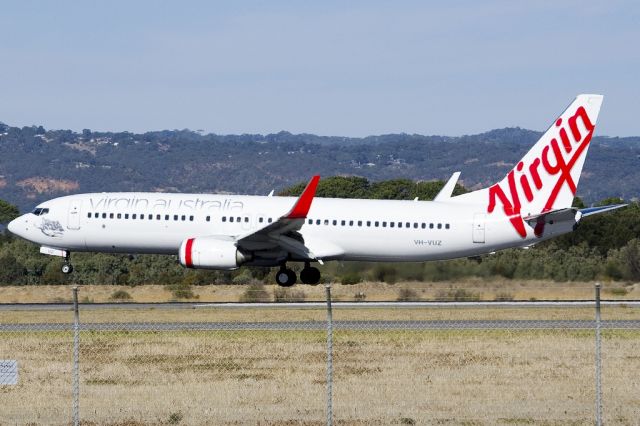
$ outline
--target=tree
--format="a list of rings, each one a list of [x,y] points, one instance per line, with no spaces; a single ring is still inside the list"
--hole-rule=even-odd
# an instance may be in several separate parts
[[[20,213],[17,207],[3,200],[0,200],[0,223],[6,223],[14,219],[20,215]]]

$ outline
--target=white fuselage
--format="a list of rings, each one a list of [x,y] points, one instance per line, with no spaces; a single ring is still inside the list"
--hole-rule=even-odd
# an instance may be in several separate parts
[[[42,246],[71,251],[177,254],[181,244],[187,238],[207,236],[222,236],[233,237],[250,233],[279,218],[291,208],[297,198],[287,197],[151,193],[94,193],[66,196],[42,203],[38,207],[47,211],[38,215],[31,213],[22,216],[10,224],[11,232]],[[525,239],[516,234],[505,215],[486,215],[486,206],[444,202],[315,198],[300,232],[303,240],[326,260],[413,261],[437,260],[478,255],[509,247],[525,246],[542,240],[529,231]],[[549,229],[542,239],[570,231],[570,227]]]

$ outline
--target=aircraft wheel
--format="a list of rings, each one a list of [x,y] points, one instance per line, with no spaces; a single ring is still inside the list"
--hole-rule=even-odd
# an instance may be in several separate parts
[[[73,272],[73,267],[71,264],[67,263],[66,263],[61,267],[61,271],[65,274],[69,274]]]
[[[300,274],[300,279],[304,284],[317,285],[320,281],[321,276],[320,272],[317,268],[313,267],[305,267]]]
[[[293,286],[296,282],[297,278],[295,272],[290,269],[286,268],[281,268],[276,274],[276,280],[277,284],[283,287],[289,287]]]

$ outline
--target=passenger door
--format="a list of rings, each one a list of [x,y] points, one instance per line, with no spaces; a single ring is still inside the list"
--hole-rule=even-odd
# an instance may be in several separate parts
[[[79,230],[80,228],[81,207],[82,203],[82,199],[72,199],[69,206],[68,219],[67,227],[71,230]]]

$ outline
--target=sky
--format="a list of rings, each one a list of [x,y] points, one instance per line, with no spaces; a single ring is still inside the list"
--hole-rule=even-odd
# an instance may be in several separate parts
[[[0,121],[13,126],[42,125],[48,129],[144,132],[154,130],[186,128],[221,134],[293,132],[356,137],[392,133],[458,136],[514,126],[543,131],[579,93],[599,93],[605,96],[596,134],[614,136],[640,136],[640,1],[618,1],[338,1],[298,2],[290,1],[49,1],[3,1],[0,19]]]

